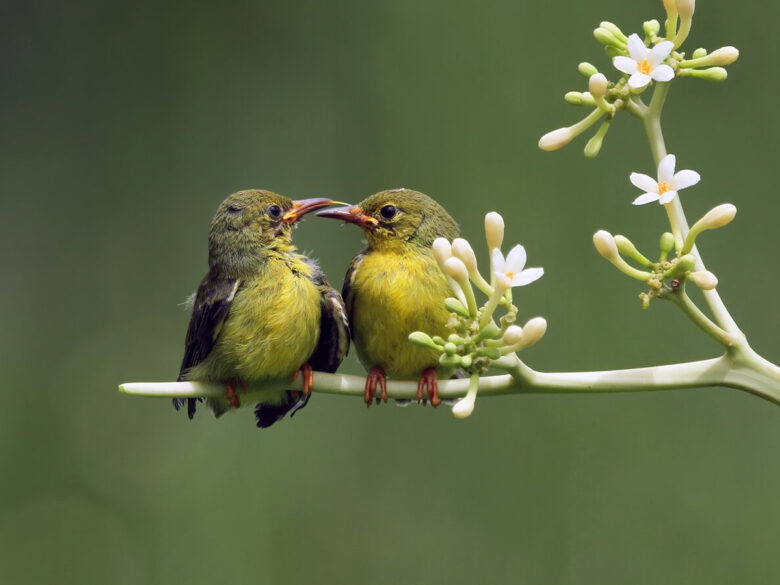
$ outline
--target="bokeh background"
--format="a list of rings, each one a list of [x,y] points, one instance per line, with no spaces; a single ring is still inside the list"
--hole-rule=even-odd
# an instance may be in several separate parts
[[[660,0],[551,3],[509,1],[394,1],[56,2],[42,0],[0,5],[0,190],[2,405],[0,409],[0,583],[284,583],[761,584],[780,581],[776,552],[780,536],[780,408],[730,388],[590,396],[520,396],[479,400],[474,417],[457,422],[445,408],[365,408],[360,400],[318,394],[296,419],[259,432],[248,409],[217,421],[205,414],[189,422],[165,400],[130,398],[116,392],[121,381],[173,380],[178,370],[188,315],[180,304],[205,273],[207,227],[220,200],[237,189],[263,186],[294,197],[329,196],[354,202],[379,189],[403,186],[424,190],[447,206],[476,247],[481,245],[483,213],[499,209],[508,221],[507,242],[522,242],[546,277],[518,294],[524,318],[543,314],[551,324],[545,340],[524,355],[536,369],[566,370],[630,367],[715,356],[718,348],[664,303],[642,311],[636,286],[596,255],[589,239],[598,227],[626,234],[651,251],[667,221],[661,207],[633,208],[629,171],[654,171],[637,122],[621,115],[596,161],[581,156],[584,139],[552,155],[536,149],[539,135],[585,114],[561,100],[565,91],[586,88],[575,66],[586,59],[609,71],[609,62],[590,34],[600,20],[611,19],[630,33],[663,14]],[[725,84],[687,81],[674,84],[665,117],[666,141],[682,167],[701,171],[701,185],[684,192],[691,220],[719,202],[735,201],[741,212],[729,228],[703,237],[701,248],[734,315],[763,356],[778,361],[778,309],[776,160],[778,75],[775,68],[778,5],[700,0],[688,49],[734,44],[743,52]],[[356,229],[309,218],[295,234],[302,249],[314,253],[337,286],[361,239]],[[353,354],[342,371],[362,372]]]

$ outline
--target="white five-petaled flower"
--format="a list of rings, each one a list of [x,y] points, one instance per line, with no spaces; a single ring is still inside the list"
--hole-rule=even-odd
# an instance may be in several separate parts
[[[543,268],[529,268],[525,269],[525,265],[527,257],[525,249],[522,245],[517,245],[513,247],[505,258],[499,249],[495,248],[492,252],[492,267],[497,280],[507,289],[513,287],[526,285],[540,278],[544,273]]]
[[[672,154],[667,154],[660,162],[658,168],[658,181],[645,174],[637,173],[631,173],[630,180],[632,184],[645,192],[633,201],[634,206],[656,201],[663,205],[673,200],[679,190],[694,185],[700,181],[700,175],[694,170],[681,170],[675,174],[676,157]]]
[[[674,71],[670,66],[662,63],[674,49],[674,42],[665,40],[655,45],[652,49],[648,49],[637,34],[631,34],[628,39],[627,44],[628,51],[630,56],[615,56],[613,61],[614,66],[620,71],[631,76],[628,81],[629,86],[636,89],[640,89],[648,85],[651,80],[666,82],[671,80],[674,76]]]

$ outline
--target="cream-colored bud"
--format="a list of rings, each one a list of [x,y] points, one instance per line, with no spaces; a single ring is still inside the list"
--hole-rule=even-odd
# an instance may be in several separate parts
[[[459,258],[451,257],[444,262],[443,266],[444,272],[453,278],[457,282],[462,285],[468,283],[468,271],[466,266]]]
[[[510,345],[514,345],[520,343],[523,339],[523,330],[520,326],[514,325],[510,325],[505,332],[502,339],[505,344]]]
[[[663,0],[663,2],[665,9],[667,13],[677,13],[676,0]]]
[[[695,0],[676,0],[676,5],[677,11],[681,19],[689,19],[693,16],[695,9]]]
[[[691,272],[687,278],[695,283],[701,290],[711,290],[717,287],[718,281],[717,277],[712,273],[706,270],[701,271]]]
[[[452,254],[464,262],[470,275],[477,272],[477,261],[473,250],[468,241],[462,238],[456,238],[452,243]]]
[[[737,210],[736,206],[726,203],[717,206],[705,214],[700,221],[702,222],[704,229],[714,229],[722,227],[730,223],[735,217]]]
[[[728,65],[736,61],[739,56],[739,50],[732,46],[725,46],[714,51],[707,56],[707,65]]]
[[[592,96],[597,100],[604,98],[607,92],[608,81],[605,75],[601,73],[596,73],[589,78],[589,90]]]
[[[618,256],[618,249],[613,236],[608,232],[604,230],[599,230],[594,234],[593,239],[594,245],[599,253],[605,258],[609,260],[615,260]]]
[[[452,247],[449,241],[444,238],[440,237],[435,239],[432,245],[433,254],[441,268],[443,268],[445,261],[452,256]]]
[[[568,144],[576,135],[570,127],[563,127],[549,132],[541,137],[538,143],[539,148],[546,151],[554,151]]]
[[[522,339],[524,347],[530,347],[536,343],[545,335],[547,327],[547,321],[542,317],[535,317],[530,320],[523,326],[522,330],[523,332]]]
[[[457,418],[462,419],[469,417],[473,412],[475,406],[475,402],[474,397],[469,395],[465,397],[460,400],[453,406],[452,411],[453,415]]]
[[[498,212],[489,212],[485,217],[485,229],[487,244],[490,251],[494,249],[500,249],[503,241],[505,227],[503,218]]]

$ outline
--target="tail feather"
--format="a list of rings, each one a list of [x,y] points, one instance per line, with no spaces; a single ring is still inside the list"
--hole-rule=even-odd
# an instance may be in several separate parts
[[[262,428],[267,428],[282,419],[289,412],[291,417],[294,415],[307,404],[310,395],[297,391],[285,391],[282,400],[279,404],[263,403],[258,403],[255,407],[255,415],[257,427]]]

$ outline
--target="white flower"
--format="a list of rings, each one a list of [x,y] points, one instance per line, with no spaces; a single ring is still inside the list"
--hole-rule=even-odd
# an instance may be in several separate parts
[[[496,249],[492,250],[492,267],[498,282],[506,288],[526,285],[540,278],[544,272],[542,268],[532,268],[524,269],[527,257],[524,247],[521,245],[517,245],[509,251],[506,260],[500,250]]]
[[[642,205],[656,200],[661,204],[666,204],[673,200],[679,190],[692,186],[700,181],[700,174],[692,170],[681,170],[675,174],[676,157],[672,154],[668,154],[660,162],[658,168],[658,182],[646,174],[636,173],[631,173],[630,180],[632,184],[645,192],[633,201],[633,205]]]
[[[665,40],[659,43],[651,49],[647,48],[637,34],[633,34],[628,37],[627,46],[630,57],[616,56],[613,60],[614,66],[620,71],[631,76],[627,82],[631,88],[640,89],[648,85],[651,80],[666,82],[671,80],[674,76],[674,71],[670,66],[662,63],[674,49],[674,42]]]

